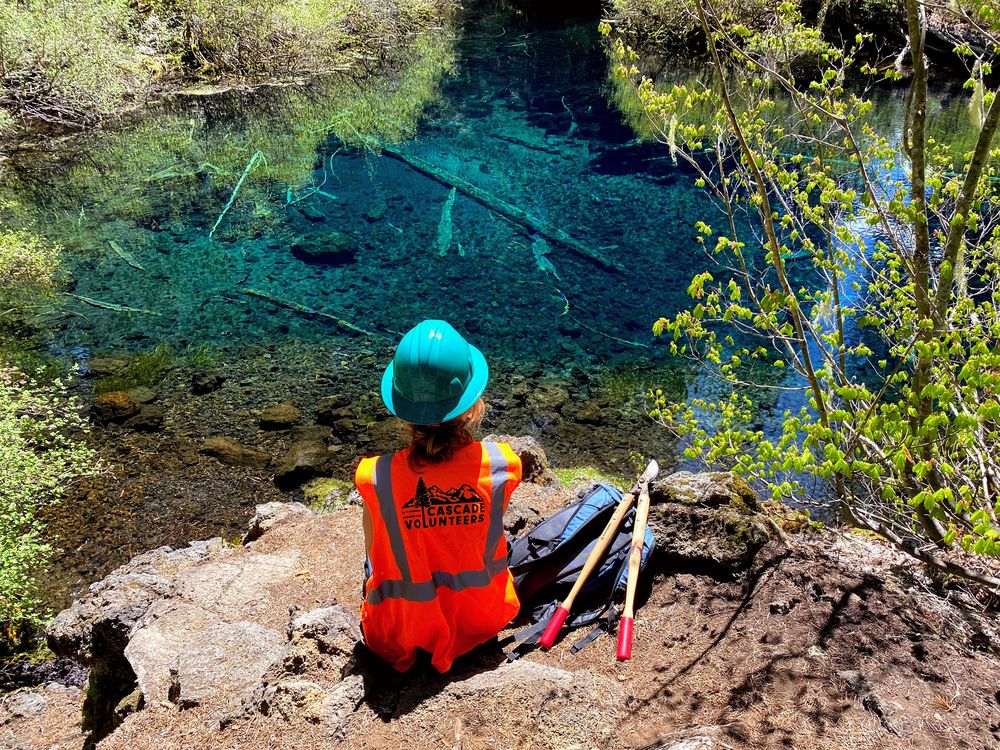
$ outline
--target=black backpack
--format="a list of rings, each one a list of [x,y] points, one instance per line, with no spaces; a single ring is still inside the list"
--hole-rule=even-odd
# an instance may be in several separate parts
[[[551,616],[572,588],[597,540],[623,497],[621,490],[606,484],[597,484],[580,494],[579,500],[544,520],[510,544],[509,565],[521,604],[521,610],[516,621],[526,626],[512,637],[515,645],[508,658],[515,659],[538,642]],[[563,627],[570,630],[600,621],[602,622],[571,649],[575,653],[605,631],[612,632],[617,628],[618,602],[623,601],[627,583],[628,564],[635,513],[634,504],[623,520],[609,546],[599,567],[595,569],[577,596],[571,613]],[[648,527],[645,531],[640,573],[646,568],[656,542]]]

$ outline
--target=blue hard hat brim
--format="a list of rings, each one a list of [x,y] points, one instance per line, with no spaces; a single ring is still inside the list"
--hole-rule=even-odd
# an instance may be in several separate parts
[[[473,406],[484,393],[489,376],[488,365],[484,356],[476,347],[469,345],[471,369],[470,379],[464,391],[458,396],[442,400],[429,402],[416,402],[406,399],[393,387],[394,375],[394,363],[390,362],[383,375],[381,386],[381,396],[389,412],[412,424],[426,425],[443,423],[461,415]]]

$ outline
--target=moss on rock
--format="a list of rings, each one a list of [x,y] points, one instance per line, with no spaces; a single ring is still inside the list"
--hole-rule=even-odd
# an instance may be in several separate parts
[[[352,503],[350,497],[354,489],[353,483],[347,480],[325,477],[319,477],[311,480],[303,486],[305,504],[313,511],[320,514],[332,512],[346,507]]]

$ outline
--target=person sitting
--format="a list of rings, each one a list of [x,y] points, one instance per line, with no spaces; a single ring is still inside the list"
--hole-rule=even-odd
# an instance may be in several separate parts
[[[361,623],[365,643],[376,654],[401,672],[410,669],[420,651],[429,653],[431,664],[442,674],[450,669],[454,659],[492,638],[516,616],[520,606],[508,566],[503,515],[512,492],[521,480],[521,461],[508,445],[475,440],[485,409],[483,397],[489,374],[485,357],[444,320],[425,320],[404,335],[382,378],[381,396],[389,411],[409,424],[410,445],[394,454],[362,459],[354,478],[364,504],[364,528],[367,556]]]

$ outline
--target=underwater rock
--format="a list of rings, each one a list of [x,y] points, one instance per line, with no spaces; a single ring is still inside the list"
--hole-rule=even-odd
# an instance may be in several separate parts
[[[301,411],[290,402],[282,402],[268,407],[263,410],[260,416],[260,425],[262,429],[269,430],[278,430],[287,429],[298,423],[301,417]]]
[[[595,425],[600,424],[604,421],[604,414],[602,409],[596,401],[592,400],[588,400],[580,404],[579,408],[573,416],[576,421]]]
[[[165,413],[161,407],[149,404],[144,404],[140,409],[139,413],[125,421],[124,426],[137,431],[148,432],[154,432],[162,429],[164,421]]]
[[[141,406],[133,400],[124,391],[111,391],[97,395],[92,404],[91,412],[97,422],[104,425],[115,423],[121,423],[138,414]]]
[[[300,440],[292,443],[287,452],[277,463],[275,470],[274,480],[279,489],[286,490],[294,489],[310,479],[321,474],[328,468],[331,454],[325,442],[320,440]]]
[[[308,234],[293,242],[291,246],[291,252],[294,257],[306,263],[321,265],[345,265],[352,262],[360,250],[358,242],[348,234],[335,230],[328,231]]]
[[[384,218],[388,209],[388,204],[384,201],[382,201],[367,210],[364,214],[364,218],[370,223],[378,222]]]
[[[530,407],[537,412],[549,411],[556,412],[569,400],[569,393],[564,388],[555,383],[536,383],[527,395],[527,402]]]
[[[668,565],[693,566],[715,574],[730,575],[746,568],[762,548],[776,536],[773,524],[759,512],[755,493],[742,478],[727,472],[696,474],[681,471],[667,476],[660,475],[650,486],[651,503],[649,525],[657,541],[657,556]]]
[[[325,220],[325,215],[313,206],[306,204],[299,205],[299,213],[307,220],[311,222],[321,222]]]
[[[345,394],[336,394],[325,399],[317,406],[315,414],[315,419],[318,424],[323,425],[332,425],[338,420],[345,417],[350,418],[354,416],[353,410],[349,408],[350,400]]]
[[[115,374],[125,369],[129,363],[129,357],[122,355],[114,355],[116,356],[99,357],[86,360],[86,374],[95,377],[102,377]]]
[[[192,392],[196,395],[204,395],[215,391],[220,388],[227,378],[222,374],[214,370],[205,370],[196,372],[192,376]]]
[[[158,394],[153,389],[146,386],[137,386],[137,387],[127,390],[126,393],[132,400],[139,404],[146,404],[156,400]]]
[[[206,439],[202,444],[199,452],[213,457],[225,464],[235,466],[250,466],[263,467],[270,463],[270,458],[266,453],[248,448],[227,437],[216,436]]]
[[[337,442],[339,440],[333,436],[333,429],[329,426],[314,424],[294,425],[291,430],[291,438],[293,442],[306,440],[313,441]]]

